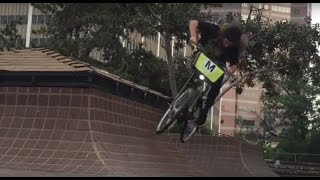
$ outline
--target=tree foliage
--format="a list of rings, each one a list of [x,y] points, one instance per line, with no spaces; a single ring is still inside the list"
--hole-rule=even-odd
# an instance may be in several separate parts
[[[165,94],[171,94],[168,88],[169,84],[168,79],[168,74],[165,62],[161,59],[155,57],[150,51],[148,52],[141,48],[139,49],[130,53],[125,57],[125,61],[123,63],[119,64],[117,68],[114,68],[116,74],[122,74],[123,78],[125,78],[134,82],[139,82],[139,86],[140,85],[148,87],[152,89],[156,89],[161,92]]]
[[[0,51],[4,51],[6,50],[11,51],[9,50],[21,48],[23,44],[22,43],[18,43],[22,41],[21,36],[18,34],[17,25],[21,24],[21,19],[16,19],[12,21],[6,23],[3,28],[0,28],[0,39],[1,43],[2,43],[0,47]]]
[[[48,46],[50,48],[55,49],[64,54],[79,58],[88,58],[93,49],[102,50],[106,60],[111,56],[113,57],[113,61],[120,60],[124,51],[118,37],[125,35],[123,29],[126,22],[126,16],[123,16],[123,11],[120,11],[116,3],[34,3],[33,5],[44,13],[51,14],[52,16],[51,20],[46,27],[35,33],[47,35],[50,39]]]
[[[319,53],[317,48],[320,36],[318,26],[310,26],[310,19],[306,19],[306,24],[298,24],[293,22],[283,21],[279,21],[273,22],[272,20],[263,18],[263,13],[258,11],[254,19],[249,19],[243,23],[247,31],[251,33],[249,44],[246,54],[247,60],[243,62],[240,68],[240,74],[239,79],[246,74],[247,76],[237,83],[241,88],[245,85],[252,87],[257,83],[261,83],[265,91],[261,99],[263,104],[262,109],[261,125],[263,129],[261,137],[270,141],[276,138],[280,141],[279,148],[287,152],[308,152],[310,134],[310,130],[316,127],[319,120],[319,109],[314,106],[316,95],[320,93],[319,79],[320,63]],[[258,70],[266,70],[261,73],[254,73]],[[272,69],[278,69],[274,71],[269,71]],[[316,135],[311,136],[315,139]]]

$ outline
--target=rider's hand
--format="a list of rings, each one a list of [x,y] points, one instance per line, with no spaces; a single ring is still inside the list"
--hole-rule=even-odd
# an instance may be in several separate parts
[[[190,42],[196,44],[198,43],[198,39],[196,35],[192,35],[190,38]]]
[[[196,44],[198,44],[198,40],[196,35],[192,35],[190,38],[190,44],[198,45]],[[191,48],[194,49],[195,49],[195,47]]]

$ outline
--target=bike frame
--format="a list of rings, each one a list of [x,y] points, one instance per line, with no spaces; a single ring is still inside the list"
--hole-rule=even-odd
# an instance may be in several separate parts
[[[211,88],[213,83],[208,80],[206,78],[203,80],[201,80],[201,84],[196,86],[198,87],[194,89],[198,92],[192,99],[192,104],[188,106],[188,111],[191,112],[196,105],[198,101],[198,99],[202,97],[202,107],[204,106],[209,92],[210,92]],[[185,91],[187,86],[193,78],[197,72],[198,75],[198,73],[202,75],[202,73],[198,71],[195,67],[195,62],[198,58],[202,51],[200,50],[204,49],[200,46],[196,46],[197,48],[197,49],[192,58],[191,67],[193,70],[190,76],[179,92],[173,100],[169,107],[170,108],[172,108],[177,98],[178,97]],[[222,85],[230,78],[228,76],[227,78],[223,80]]]

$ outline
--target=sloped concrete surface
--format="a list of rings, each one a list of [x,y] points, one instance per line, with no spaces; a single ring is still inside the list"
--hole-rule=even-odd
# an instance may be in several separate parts
[[[154,133],[155,127],[163,112],[155,108],[91,88],[7,87],[0,87],[0,176],[157,176],[272,176],[276,176],[263,160],[261,151],[256,147],[229,137],[196,136],[189,143],[181,144],[178,136],[165,134],[159,136]]]

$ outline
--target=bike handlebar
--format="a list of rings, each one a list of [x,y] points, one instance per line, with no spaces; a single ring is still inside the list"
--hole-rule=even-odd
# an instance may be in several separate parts
[[[201,44],[197,44],[193,42],[190,42],[189,45],[190,46],[196,51],[200,50],[201,51],[205,50],[204,49],[204,48]]]

